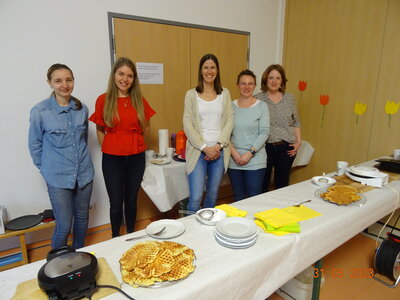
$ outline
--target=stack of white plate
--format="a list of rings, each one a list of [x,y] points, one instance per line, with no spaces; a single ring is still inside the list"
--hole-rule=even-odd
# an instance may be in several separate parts
[[[217,223],[216,230],[214,234],[216,239],[218,243],[224,246],[229,248],[238,249],[247,248],[253,246],[256,242],[258,235],[258,230],[256,224],[252,221],[244,218],[236,217],[230,217],[224,219]]]

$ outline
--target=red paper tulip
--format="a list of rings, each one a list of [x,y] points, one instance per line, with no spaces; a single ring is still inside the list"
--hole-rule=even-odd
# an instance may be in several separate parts
[[[320,95],[320,104],[324,106],[328,104],[329,102],[329,95]]]
[[[305,81],[300,80],[298,84],[298,88],[300,91],[300,95],[299,102],[302,98],[302,92],[306,89],[307,85],[307,82]]]
[[[329,95],[320,95],[320,103],[323,107],[323,110],[321,122],[321,129],[323,126],[324,119],[325,113],[325,108],[326,106],[329,102]]]
[[[307,82],[305,81],[300,80],[298,84],[298,88],[300,91],[304,91],[305,90],[307,86]]]

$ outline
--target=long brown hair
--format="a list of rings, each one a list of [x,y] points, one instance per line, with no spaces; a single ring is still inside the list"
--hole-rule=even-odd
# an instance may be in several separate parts
[[[64,64],[57,63],[50,66],[50,67],[47,72],[47,78],[50,83],[52,76],[53,72],[59,70],[63,69],[68,70],[71,74],[73,80],[74,78],[74,76],[72,71],[69,67]],[[75,101],[77,110],[81,110],[82,108],[82,104],[80,100],[72,96],[71,95],[71,99]],[[52,96],[55,96],[54,90],[52,93]]]
[[[217,73],[216,77],[214,81],[214,89],[215,91],[218,95],[222,93],[223,89],[221,84],[219,67],[219,63],[217,57],[213,54],[205,54],[201,59],[199,63],[198,78],[198,83],[196,88],[196,92],[203,93],[204,89],[204,86],[202,74],[202,67],[204,63],[208,60],[212,60],[216,65],[217,69]]]
[[[267,67],[262,76],[261,83],[261,90],[265,92],[269,91],[268,90],[268,86],[267,85],[268,81],[268,77],[271,71],[275,70],[281,74],[282,80],[281,87],[280,85],[279,91],[283,94],[285,93],[286,87],[287,77],[286,77],[284,68],[281,65],[277,64],[273,64]]]
[[[135,64],[128,58],[124,57],[119,57],[113,66],[109,77],[106,98],[104,106],[103,116],[105,124],[109,127],[113,127],[115,119],[119,119],[117,107],[118,91],[115,81],[115,74],[120,67],[126,66],[132,70],[134,76],[132,85],[128,91],[129,97],[131,98],[132,106],[136,109],[139,122],[142,129],[145,128],[145,123],[146,121],[144,111],[142,96],[140,89],[139,83],[138,76]]]

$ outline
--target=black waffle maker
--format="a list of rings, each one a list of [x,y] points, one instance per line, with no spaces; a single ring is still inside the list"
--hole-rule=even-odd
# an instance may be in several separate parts
[[[375,160],[380,163],[379,166],[377,166],[379,170],[386,171],[396,173],[400,173],[400,160],[388,159],[386,158],[383,158]]]
[[[39,286],[48,296],[50,300],[62,299],[63,300],[77,299],[85,296],[90,299],[96,288],[96,276],[98,269],[98,263],[95,256],[86,252],[77,252],[72,247],[66,246],[61,248],[52,250],[47,254],[47,262],[41,268],[38,273],[38,282]]]

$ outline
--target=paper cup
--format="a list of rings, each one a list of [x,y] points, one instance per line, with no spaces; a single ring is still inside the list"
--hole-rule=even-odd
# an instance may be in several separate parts
[[[396,160],[400,160],[400,149],[397,149],[393,150],[393,158]]]
[[[344,175],[345,173],[345,171],[348,166],[348,162],[344,161],[338,161],[337,164],[337,172],[338,176]]]
[[[166,148],[166,151],[167,159],[172,160],[173,155],[174,151],[174,148]]]
[[[146,149],[145,154],[147,160],[152,160],[154,157],[155,152],[152,150],[147,150]]]

